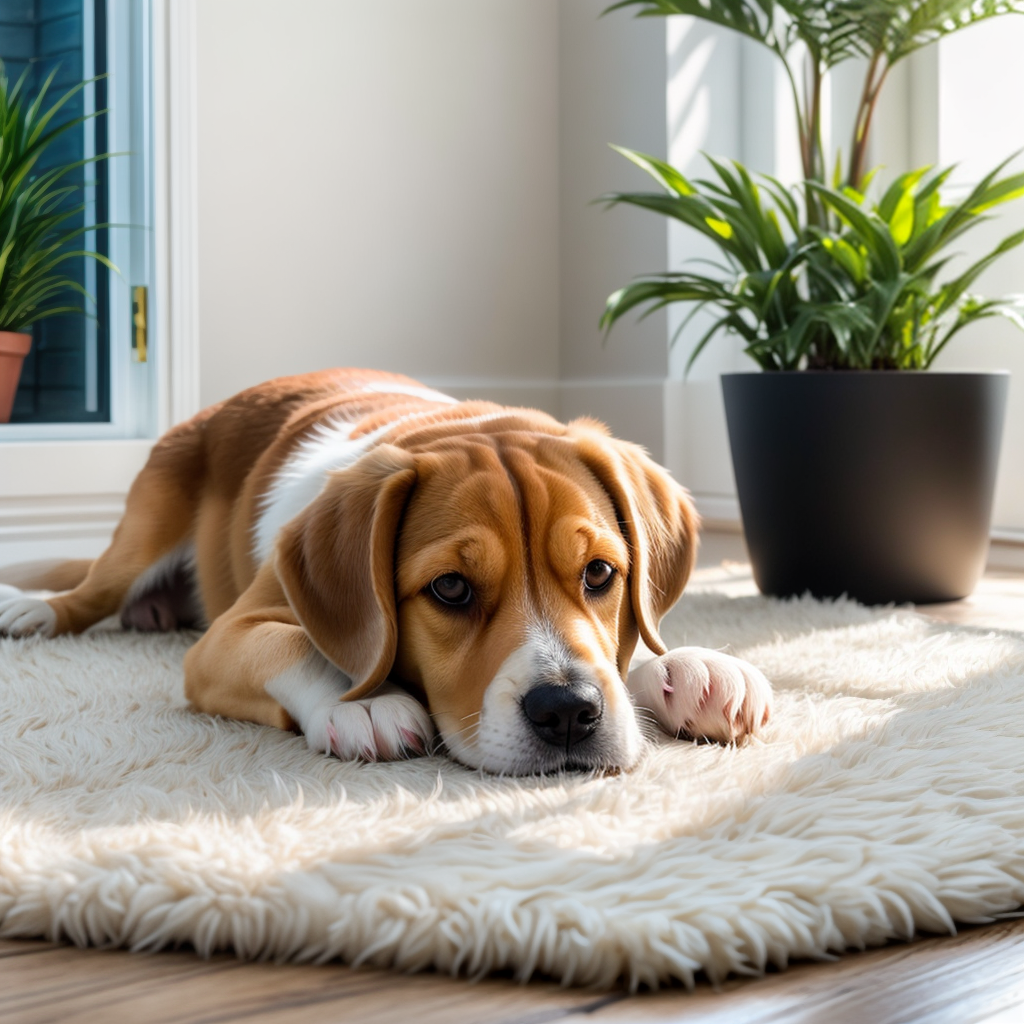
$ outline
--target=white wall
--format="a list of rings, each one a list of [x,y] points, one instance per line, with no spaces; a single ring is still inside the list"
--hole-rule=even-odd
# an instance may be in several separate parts
[[[664,311],[638,323],[632,315],[605,339],[598,323],[608,295],[640,273],[664,270],[668,254],[665,219],[624,206],[608,210],[592,201],[609,192],[647,189],[650,179],[608,146],[612,143],[666,158],[665,19],[634,19],[625,10],[600,18],[606,0],[559,0],[560,121],[561,354],[559,362],[562,416],[592,415],[606,421],[616,433],[647,445],[658,459],[664,456],[664,382],[667,374],[666,317]]]
[[[366,365],[400,371],[448,385],[463,382],[472,390],[502,380],[508,396],[552,404],[559,363],[558,5],[550,0],[397,0],[374,4],[359,0],[203,0],[197,5],[200,274],[201,396],[205,405],[268,377],[338,365]]]

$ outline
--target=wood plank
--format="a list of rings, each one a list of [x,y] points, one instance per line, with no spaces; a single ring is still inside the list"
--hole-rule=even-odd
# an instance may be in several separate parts
[[[61,948],[58,944],[50,943],[43,940],[8,940],[0,939],[0,958],[30,955],[37,953],[42,953]]]
[[[256,1020],[269,1024],[321,1024],[328,1015],[374,1024],[408,1021],[412,1015],[417,1024],[449,1024],[453,1021],[481,1024],[545,1024],[549,1021],[589,1021],[599,1024],[662,1024],[684,1020],[689,1024],[862,1024],[960,1024],[996,1020],[1007,1024],[1024,1019],[1024,920],[970,929],[955,937],[929,938],[846,956],[831,964],[806,963],[750,981],[731,980],[716,990],[709,986],[629,997],[620,992],[593,994],[536,982],[525,987],[506,980],[490,980],[476,984],[433,974],[410,976],[341,967],[244,963],[223,955],[205,961],[188,952],[136,954],[27,943],[34,955],[0,958],[4,1024],[41,1024],[58,1019],[76,1024],[117,1024],[144,1020],[149,1024],[216,1024]]]
[[[974,593],[961,601],[918,607],[921,613],[945,622],[960,625],[1024,631],[1024,579],[1021,575],[1003,572],[988,572],[980,581]]]
[[[0,958],[0,986],[3,1024],[40,1024],[57,1019],[78,1024],[113,1024],[144,1021],[148,1024],[183,1024],[188,1021],[215,1024],[256,1020],[270,1024],[322,1024],[325,1013],[340,1013],[363,1024],[409,1019],[411,1006],[417,1024],[443,1024],[470,1019],[486,1024],[553,1020],[624,998],[621,993],[604,995],[564,989],[552,984],[519,985],[507,980],[490,980],[475,984],[434,974],[408,976],[370,969],[354,970],[338,965],[315,966],[244,963],[226,955],[204,960],[186,951],[149,954],[58,947],[47,955]]]
[[[660,993],[624,1004],[613,1005],[585,1016],[595,1024],[663,1024],[686,1019],[687,1024],[843,1024],[973,1024],[1002,1014],[1018,1023],[1024,1019],[1024,921],[1018,920],[966,929],[954,937],[935,937],[847,955],[832,963],[800,963],[785,971],[748,981],[732,980],[717,990],[702,985],[691,993]],[[574,1013],[566,1021],[583,1020]]]

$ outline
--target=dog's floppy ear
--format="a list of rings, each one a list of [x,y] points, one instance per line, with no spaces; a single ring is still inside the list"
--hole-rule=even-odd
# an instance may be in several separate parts
[[[353,687],[345,696],[346,701],[366,695],[384,680],[393,663],[397,644],[397,618],[394,588],[394,558],[397,530],[416,475],[414,457],[390,445],[379,445],[349,468],[332,473],[319,497],[281,530],[276,548],[276,570],[292,610],[318,650],[353,681]]]
[[[611,497],[622,529],[630,549],[631,561],[629,585],[631,604],[640,634],[647,646],[658,655],[667,649],[657,632],[661,619],[680,597],[695,562],[698,540],[699,518],[687,491],[637,445],[613,439],[589,421],[576,421],[569,427],[576,438],[580,457]]]

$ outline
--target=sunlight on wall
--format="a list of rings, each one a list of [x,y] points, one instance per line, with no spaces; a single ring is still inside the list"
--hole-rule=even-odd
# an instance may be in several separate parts
[[[740,159],[744,134],[742,94],[744,47],[735,35],[687,18],[668,18],[667,23],[667,125],[669,161],[691,177],[706,177],[710,169],[701,153]],[[674,410],[678,423],[669,433],[666,463],[701,497],[730,497],[734,491],[719,379],[722,371],[750,368],[738,338],[721,336],[699,357],[679,395],[680,407]],[[720,260],[720,253],[710,241],[674,220],[668,224],[669,269],[677,271],[696,259]],[[711,321],[703,311],[694,317],[670,352],[670,378],[681,382],[690,352]],[[677,303],[668,308],[668,336],[673,338],[690,310]]]
[[[686,19],[670,19],[668,23],[669,72],[667,116],[671,153],[674,163],[688,174],[701,173],[705,168],[699,153],[708,150],[711,140],[711,87],[708,78],[712,60],[721,61],[722,50],[730,48],[719,32],[715,37],[703,32],[700,23]]]
[[[1019,57],[1024,50],[1024,17],[1007,16],[976,26],[942,41],[939,47],[939,162],[944,165],[957,162],[956,183],[974,183],[998,163],[1024,146],[1024,85]]]
[[[1024,44],[1024,17],[1003,17],[943,40],[939,46],[938,135],[938,163],[959,165],[951,181],[962,187],[970,186],[1024,144],[1024,106],[1020,103],[1023,82],[1018,58]],[[1024,456],[1024,338],[1010,323],[992,319],[969,329],[940,359],[941,368],[1010,369],[1012,374],[1000,474],[995,495],[994,522],[997,532],[1009,530],[1016,537],[1024,527],[1024,477],[1016,470]],[[1024,227],[1024,200],[1006,206],[967,241],[968,254],[979,255],[1014,230]],[[982,275],[976,290],[987,295],[1024,292],[1024,256],[1019,249]]]
[[[973,27],[939,43],[938,163],[959,165],[952,182],[963,187],[971,185],[1024,145],[1024,81],[1019,56],[1024,48],[1024,17],[1007,17]],[[1009,323],[996,318],[969,328],[939,359],[941,369],[1009,369],[1012,373],[999,479],[995,495],[994,524],[996,531],[1019,538],[1024,529],[1024,477],[1018,469],[1024,462],[1024,335]],[[1024,228],[1024,198],[1002,208],[959,247],[975,258],[1012,232]],[[1024,292],[1024,253],[1019,248],[986,272],[979,280],[975,290],[989,296]],[[1015,169],[1024,168],[1024,159],[1017,158]]]
[[[667,100],[668,161],[691,177],[704,177],[710,171],[702,153],[736,159],[742,156],[740,42],[734,35],[690,18],[668,18],[666,40],[668,69]],[[678,271],[691,260],[721,258],[718,250],[711,242],[685,226],[671,221],[668,226],[669,270]],[[739,344],[733,339],[720,338],[718,343],[706,350],[691,372],[690,380],[714,380],[717,389],[717,376],[724,370],[743,368]],[[701,337],[711,320],[698,313],[670,354],[671,376],[680,380],[693,345]],[[673,337],[690,310],[677,305],[669,308],[669,337]]]

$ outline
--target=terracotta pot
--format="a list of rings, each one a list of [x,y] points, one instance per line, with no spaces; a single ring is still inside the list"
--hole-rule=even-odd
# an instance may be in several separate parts
[[[7,423],[10,418],[21,372],[23,361],[30,351],[32,340],[31,334],[6,331],[0,331],[0,423]]]

